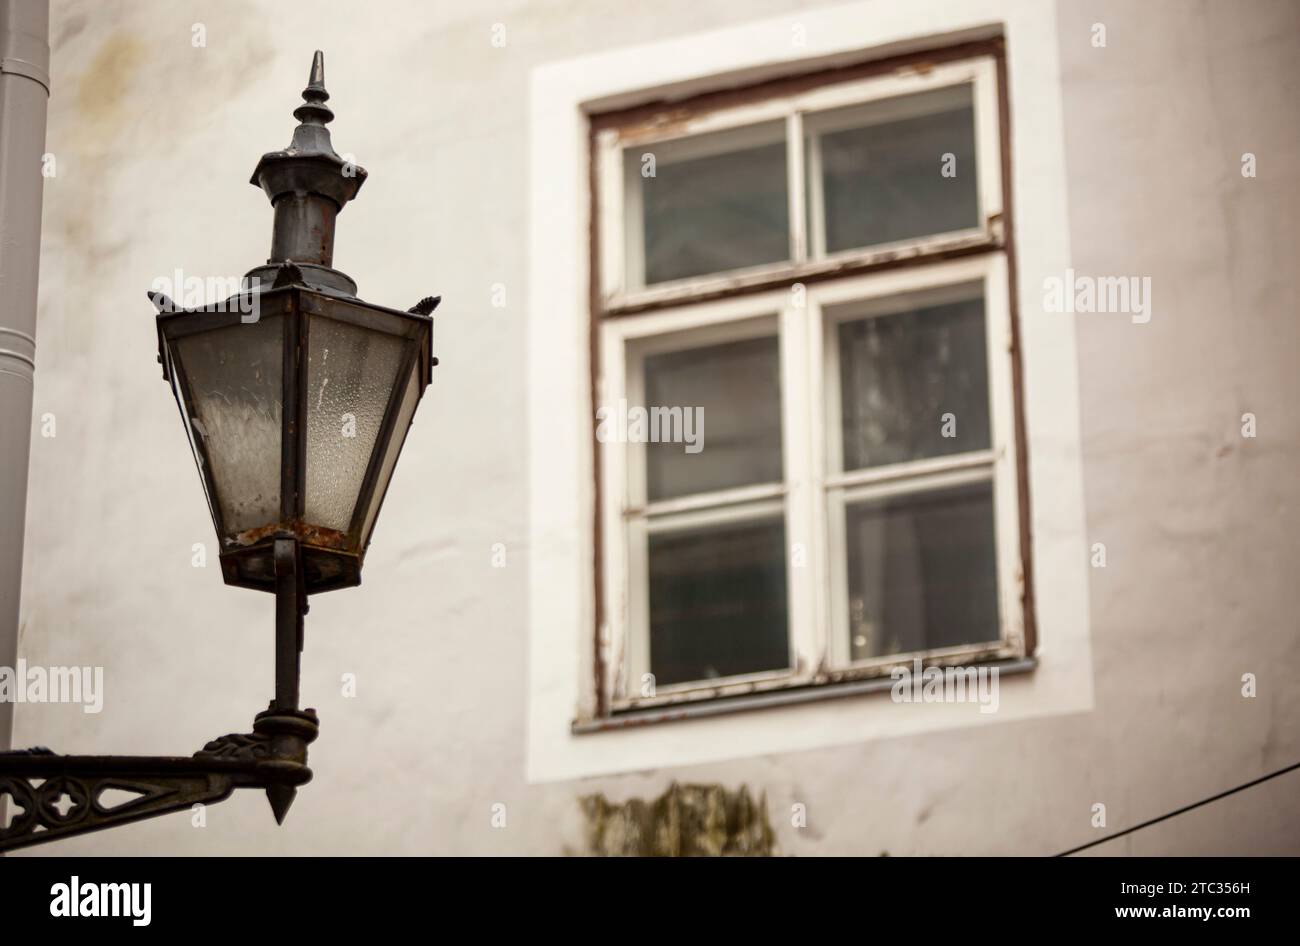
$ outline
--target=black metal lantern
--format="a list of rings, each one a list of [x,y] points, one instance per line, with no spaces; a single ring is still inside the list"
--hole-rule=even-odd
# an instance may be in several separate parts
[[[156,306],[159,359],[180,407],[218,537],[225,582],[276,594],[275,698],[254,720],[252,732],[223,735],[189,757],[59,755],[42,748],[0,753],[0,796],[16,808],[7,826],[0,819],[0,851],[221,801],[237,788],[264,789],[278,822],[283,820],[299,786],[311,780],[306,748],[319,734],[316,712],[298,707],[303,624],[309,594],[359,584],[364,553],[408,428],[437,361],[431,355],[432,318],[438,299],[430,296],[406,312],[359,301],[353,280],[331,267],[335,217],[357,193],[367,173],[334,153],[326,125],[333,118],[324,84],[323,55],[316,51],[292,141],[286,149],[263,155],[252,176],[275,207],[271,259],[245,275],[241,292],[222,302],[184,311],[158,292],[148,294]],[[136,795],[128,801],[106,802],[108,790]]]
[[[275,591],[274,538],[294,537],[300,545],[307,594],[359,584],[364,553],[404,438],[431,373],[432,298],[406,313],[357,300],[355,282],[331,266],[335,218],[364,182],[367,172],[335,154],[325,124],[333,119],[323,78],[323,57],[317,52],[303,103],[293,114],[301,121],[287,150],[264,154],[251,178],[270,198],[275,212],[271,259],[245,276],[244,292],[221,303],[196,310],[177,310],[157,297],[160,359],[185,421],[219,540],[223,575],[228,584]]]

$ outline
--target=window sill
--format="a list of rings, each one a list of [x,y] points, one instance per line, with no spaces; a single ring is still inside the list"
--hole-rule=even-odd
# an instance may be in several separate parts
[[[887,676],[854,681],[810,686],[720,698],[712,700],[650,708],[619,711],[605,717],[575,720],[571,724],[571,733],[579,735],[715,716],[744,711],[780,707],[891,690],[895,681]],[[1027,657],[971,665],[998,668],[1000,675],[1028,673],[1038,665],[1037,657]]]

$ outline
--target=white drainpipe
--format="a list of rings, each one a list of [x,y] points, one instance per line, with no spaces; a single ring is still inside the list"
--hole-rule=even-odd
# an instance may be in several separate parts
[[[49,0],[0,0],[0,666],[16,667],[19,612],[35,361],[35,333],[47,103],[49,92]],[[0,752],[11,746],[13,702],[0,702]]]

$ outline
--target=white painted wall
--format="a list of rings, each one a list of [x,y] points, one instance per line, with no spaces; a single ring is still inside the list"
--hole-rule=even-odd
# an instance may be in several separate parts
[[[18,706],[14,741],[68,752],[189,753],[217,734],[244,729],[271,694],[271,598],[222,586],[212,532],[170,394],[161,381],[146,287],[164,272],[237,275],[264,259],[271,211],[247,178],[259,155],[287,143],[313,48],[325,49],[335,144],[371,171],[358,199],[341,215],[335,261],[372,301],[402,306],[441,292],[434,351],[442,358],[390,490],[360,589],[313,598],[304,657],[304,701],[320,710],[323,734],[310,753],[315,776],[278,830],[261,795],[247,792],[211,809],[202,830],[180,815],[52,845],[39,853],[554,853],[581,846],[578,795],[653,796],[674,779],[745,784],[764,792],[786,853],[1048,853],[1091,839],[1090,805],[1106,802],[1110,826],[1119,828],[1300,759],[1296,469],[1300,462],[1297,289],[1300,152],[1293,102],[1300,85],[1300,19],[1285,1],[1189,8],[1179,3],[865,3],[851,7],[769,0],[742,3],[387,5],[387,17],[356,3],[55,3],[49,141],[59,172],[46,186],[35,414],[55,414],[57,437],[34,435],[21,653],[31,663],[104,665],[107,703],[99,716],[72,706]],[[578,740],[566,734],[588,587],[570,563],[584,477],[529,495],[588,448],[572,424],[584,407],[586,338],[574,332],[585,273],[570,266],[584,170],[563,158],[582,144],[573,102],[794,57],[775,32],[804,22],[812,56],[877,45],[917,28],[940,33],[999,18],[1008,23],[1022,301],[1030,385],[1053,393],[1029,407],[1043,664],[1024,684],[1024,711],[977,728],[911,723],[892,731],[878,696]],[[1137,853],[1300,853],[1300,803],[1286,778],[1113,846]],[[1156,307],[1152,322],[1043,314],[1037,286],[1067,263],[1082,273],[1151,275]],[[650,42],[684,54],[638,67],[621,51]],[[1086,568],[1090,542],[1108,544],[1106,570]],[[1259,698],[1240,698],[1241,673],[1259,674]],[[1240,178],[1241,152],[1258,154],[1259,178]],[[1244,410],[1260,418],[1256,441],[1238,436]],[[208,543],[209,568],[191,567],[194,542]],[[807,805],[808,828],[790,826],[791,804]],[[357,698],[341,697],[341,674],[357,674]],[[493,804],[507,804],[507,828],[490,827]],[[1089,45],[1095,22],[1107,24],[1107,48]],[[189,45],[193,23],[206,24],[207,48]],[[491,567],[496,542],[507,546],[507,568]],[[506,46],[491,46],[493,24],[506,25]],[[534,354],[558,358],[542,377]],[[508,304],[489,305],[498,282]]]

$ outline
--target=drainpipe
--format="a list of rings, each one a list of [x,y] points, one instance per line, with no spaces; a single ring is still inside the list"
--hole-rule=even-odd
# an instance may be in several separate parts
[[[0,667],[16,667],[20,595],[33,396],[36,314],[47,103],[49,88],[49,0],[0,0]],[[13,702],[0,702],[0,752],[11,745]]]

